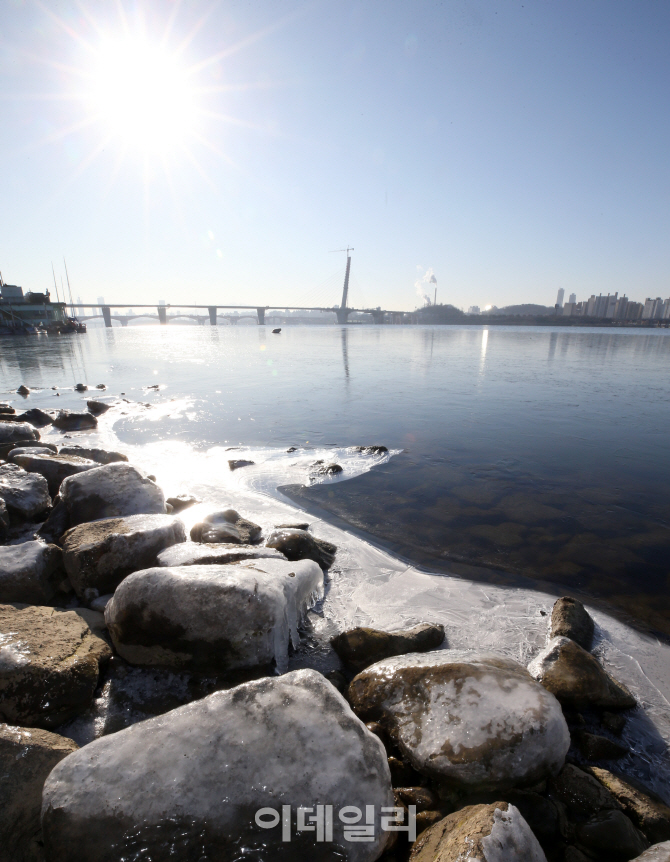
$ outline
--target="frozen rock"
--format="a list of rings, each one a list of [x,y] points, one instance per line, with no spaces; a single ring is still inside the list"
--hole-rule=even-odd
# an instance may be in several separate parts
[[[489,805],[475,805],[466,807],[449,815],[419,836],[412,849],[409,862],[461,862],[466,859],[475,862],[546,862],[546,857],[538,841],[517,808],[506,802],[496,802]]]
[[[111,653],[107,644],[92,633],[83,618],[73,611],[64,611],[48,607],[32,607],[16,608],[10,605],[0,605],[0,715],[0,719],[16,725],[54,728],[86,707],[92,700],[98,679],[99,662],[107,659]]]
[[[98,448],[84,447],[75,445],[73,446],[64,446],[60,448],[60,455],[71,455],[92,460],[99,464],[105,465],[118,462],[128,462],[127,456],[121,453]]]
[[[40,440],[39,432],[29,423],[21,422],[0,421],[0,443],[9,443],[17,441],[32,440]]]
[[[384,747],[353,715],[345,701],[318,672],[302,669],[277,678],[261,679],[215,694],[90,743],[56,766],[45,783],[43,798],[43,829],[49,862],[109,862],[134,858],[194,860],[208,859],[226,862],[247,858],[256,862],[335,862],[372,862],[380,857],[389,835],[380,829],[380,808],[394,805]],[[333,805],[333,841],[317,842],[318,833],[295,829],[298,806]],[[374,833],[370,842],[347,842],[338,813],[345,806],[374,809]],[[282,812],[282,805],[291,808],[291,841],[282,841],[282,819],[272,829],[257,826],[257,812],[264,808]],[[274,818],[266,811],[265,824]]]
[[[48,545],[38,541],[29,541],[18,545],[0,546],[0,603],[19,602],[34,604],[41,604],[51,601],[65,575],[61,549],[55,545]]]
[[[90,413],[82,413],[65,410],[60,410],[53,421],[53,426],[61,430],[68,431],[89,430],[97,428],[97,419]]]
[[[32,408],[17,416],[18,420],[26,422],[37,428],[45,427],[53,423],[53,416],[38,408]]]
[[[112,517],[123,517],[138,514],[165,514],[165,502],[162,490],[144,474],[134,467],[125,463],[113,463],[105,466],[100,466],[79,475],[69,477],[63,481],[59,494],[67,512],[69,526],[75,526],[81,523]]]
[[[617,801],[622,809],[651,842],[670,842],[670,808],[648,791],[646,792],[632,784],[625,778],[598,767],[591,767],[589,771],[612,795]]]
[[[590,707],[608,709],[627,709],[636,706],[636,701],[629,691],[606,672],[595,658],[575,642],[566,637],[556,637],[550,641],[546,648],[529,664],[528,669],[531,675],[536,679],[562,703],[577,709]]]
[[[48,509],[51,505],[47,482],[41,475],[28,473],[16,464],[0,464],[0,496],[4,501],[10,513],[25,519],[33,519]]]
[[[195,496],[184,494],[167,498],[166,503],[171,505],[175,514],[176,514],[200,502]]]
[[[0,724],[0,848],[0,857],[7,862],[43,862],[42,837],[40,819],[43,785],[48,775],[56,764],[79,747],[71,740],[44,730]]]
[[[79,598],[87,598],[91,595],[113,592],[124,577],[132,572],[155,565],[158,552],[186,539],[185,527],[181,521],[168,515],[141,515],[118,518],[110,518],[81,524],[67,531],[62,539],[64,565],[71,583]]]
[[[635,858],[632,862],[670,862],[670,841],[665,841],[652,846],[639,856]]]
[[[133,664],[162,666],[219,672],[269,666],[273,661],[282,671],[286,667],[289,644],[299,644],[298,625],[305,612],[323,593],[323,573],[312,561],[289,562],[273,559],[260,559],[234,565],[196,565],[146,569],[130,575],[120,584],[105,610],[105,618],[116,649],[120,655]]]
[[[165,567],[210,564],[230,564],[246,560],[263,559],[274,559],[285,560],[285,556],[276,550],[254,545],[241,545],[221,543],[217,544],[212,543],[206,544],[196,542],[186,541],[180,544],[176,544],[160,552],[157,559],[157,565]]]
[[[87,406],[88,410],[95,416],[101,415],[106,412],[110,409],[111,405],[106,403],[94,400],[87,400]]]
[[[333,564],[337,549],[335,545],[322,539],[318,539],[305,530],[291,529],[274,530],[266,542],[266,546],[281,551],[289,560],[310,559],[318,563],[322,568],[327,569]]]
[[[212,513],[191,529],[190,536],[193,541],[207,543],[221,543],[252,544],[261,536],[262,528],[258,525],[241,517],[234,508]]]
[[[387,730],[405,758],[420,772],[463,788],[494,790],[537,783],[559,772],[570,744],[569,732],[559,704],[553,696],[531,678],[525,669],[513,661],[495,655],[447,650],[428,654],[411,654],[379,662],[356,676],[350,685],[348,695],[355,712],[365,721],[378,721]]]
[[[56,454],[58,450],[56,446],[39,440],[23,440],[6,443],[0,443],[0,458],[8,458],[9,454],[16,449],[20,448],[28,450],[33,448],[46,449]]]
[[[551,795],[565,805],[574,816],[588,817],[605,810],[621,809],[620,805],[612,793],[595,778],[573,764],[566,764],[559,775],[549,781],[549,788]]]
[[[57,494],[61,484],[65,478],[94,468],[98,466],[94,461],[74,456],[45,454],[31,452],[17,455],[11,459],[28,472],[40,474],[47,480],[49,493],[54,498]]]
[[[629,818],[620,810],[608,810],[595,815],[585,823],[579,825],[576,830],[579,843],[599,857],[603,856],[608,859],[629,860],[640,854],[649,847],[649,843],[635,827]]]
[[[229,468],[232,471],[247,466],[255,465],[255,462],[249,460],[239,459],[234,460],[228,460]]]
[[[551,638],[562,636],[572,639],[586,650],[590,649],[592,643],[594,631],[594,622],[582,603],[570,597],[562,597],[556,601],[552,610],[551,623]]]
[[[374,663],[393,656],[416,652],[426,652],[442,645],[445,635],[444,625],[423,624],[404,631],[386,632],[364,627],[359,627],[342,633],[332,638],[330,642],[338,656],[355,670],[360,671]]]
[[[45,444],[32,447],[26,446],[21,446],[11,449],[7,454],[7,460],[12,461],[18,455],[46,455],[48,456],[56,453],[56,447],[48,448]]]

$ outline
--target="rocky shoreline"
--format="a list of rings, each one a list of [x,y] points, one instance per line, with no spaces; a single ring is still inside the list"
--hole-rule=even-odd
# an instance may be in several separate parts
[[[0,799],[0,858],[20,862],[75,860],[353,860],[584,862],[588,860],[670,860],[670,809],[650,790],[616,768],[627,752],[625,725],[643,707],[591,652],[594,624],[583,605],[567,596],[556,602],[547,627],[547,643],[527,666],[496,653],[448,648],[449,629],[433,621],[401,632],[360,626],[335,633],[329,643],[340,664],[325,674],[310,668],[289,670],[289,656],[309,639],[308,613],[323,602],[338,549],[304,524],[277,523],[268,531],[233,507],[214,509],[188,530],[179,515],[198,500],[165,496],[155,480],[116,451],[41,442],[39,428],[52,423],[64,431],[91,429],[97,421],[89,404],[89,413],[29,411],[18,417],[0,408],[0,671]],[[79,747],[67,734],[88,715],[94,732]]]

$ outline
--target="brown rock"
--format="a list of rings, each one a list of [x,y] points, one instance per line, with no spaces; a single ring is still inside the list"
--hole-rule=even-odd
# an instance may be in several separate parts
[[[335,545],[325,540],[317,538],[305,530],[291,529],[274,530],[266,542],[266,547],[273,548],[280,551],[290,560],[310,559],[314,561],[324,569],[328,569],[333,564],[337,549]]]
[[[552,610],[551,625],[551,637],[565,636],[571,639],[588,651],[591,647],[594,631],[594,622],[581,602],[571,597],[562,597],[556,601]]]
[[[581,754],[588,760],[604,760],[617,759],[626,755],[629,749],[620,743],[603,736],[594,734],[584,730],[575,732],[574,737]]]
[[[99,416],[106,412],[110,409],[111,405],[106,403],[94,400],[87,400],[87,407],[89,412],[95,416]]]
[[[623,810],[652,843],[656,843],[670,840],[670,808],[649,792],[645,792],[632,784],[627,780],[604,769],[596,767],[589,767],[589,773],[597,779],[612,795],[617,801]]]
[[[330,642],[338,656],[355,670],[359,671],[381,660],[394,656],[414,652],[427,652],[442,645],[445,635],[444,625],[423,624],[404,631],[386,632],[365,627],[359,627],[342,633],[332,638]]]
[[[56,764],[79,747],[72,740],[40,729],[0,724],[0,859],[4,862],[42,862],[43,857],[40,817],[42,798],[42,789],[46,778]]]
[[[654,844],[642,854],[631,862],[670,862],[670,841],[665,841],[665,842]]]
[[[599,781],[591,775],[572,764],[566,764],[560,774],[549,782],[548,789],[550,794],[564,804],[573,815],[588,817],[605,810],[621,810],[621,806],[613,794]]]
[[[424,787],[419,786],[417,787],[399,787],[394,790],[397,799],[406,805],[415,805],[417,812],[429,811],[438,809],[440,805],[440,801],[436,794]]]
[[[81,413],[64,410],[60,410],[53,421],[53,425],[58,429],[68,431],[91,430],[97,428],[97,419],[91,413]]]
[[[228,509],[209,514],[199,523],[193,526],[190,532],[191,541],[213,544],[231,543],[236,544],[252,544],[258,540],[263,529],[258,525],[241,517],[235,509]]]
[[[113,451],[92,447],[84,447],[77,445],[71,446],[61,446],[59,455],[72,455],[91,460],[100,465],[105,465],[120,462],[128,462],[127,456],[121,453]]]
[[[641,854],[650,844],[635,827],[629,818],[621,810],[608,810],[595,815],[587,822],[577,827],[577,835],[579,843],[583,845],[589,850],[610,859],[626,862]]]

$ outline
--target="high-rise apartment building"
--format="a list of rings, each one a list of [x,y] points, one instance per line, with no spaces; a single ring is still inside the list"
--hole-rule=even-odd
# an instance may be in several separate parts
[[[557,296],[556,305],[559,309],[563,307],[564,299],[564,288],[559,288]]]
[[[576,295],[577,294],[573,293],[571,294],[570,294],[568,302],[573,305],[576,304]]]

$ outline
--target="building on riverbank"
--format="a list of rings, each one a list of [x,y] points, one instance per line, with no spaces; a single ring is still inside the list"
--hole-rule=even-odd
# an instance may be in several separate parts
[[[73,325],[67,313],[66,303],[52,302],[49,291],[45,293],[37,293],[29,291],[24,294],[20,286],[4,284],[0,284],[0,328],[6,331],[14,332],[29,331],[40,327],[48,329],[68,328]]]

